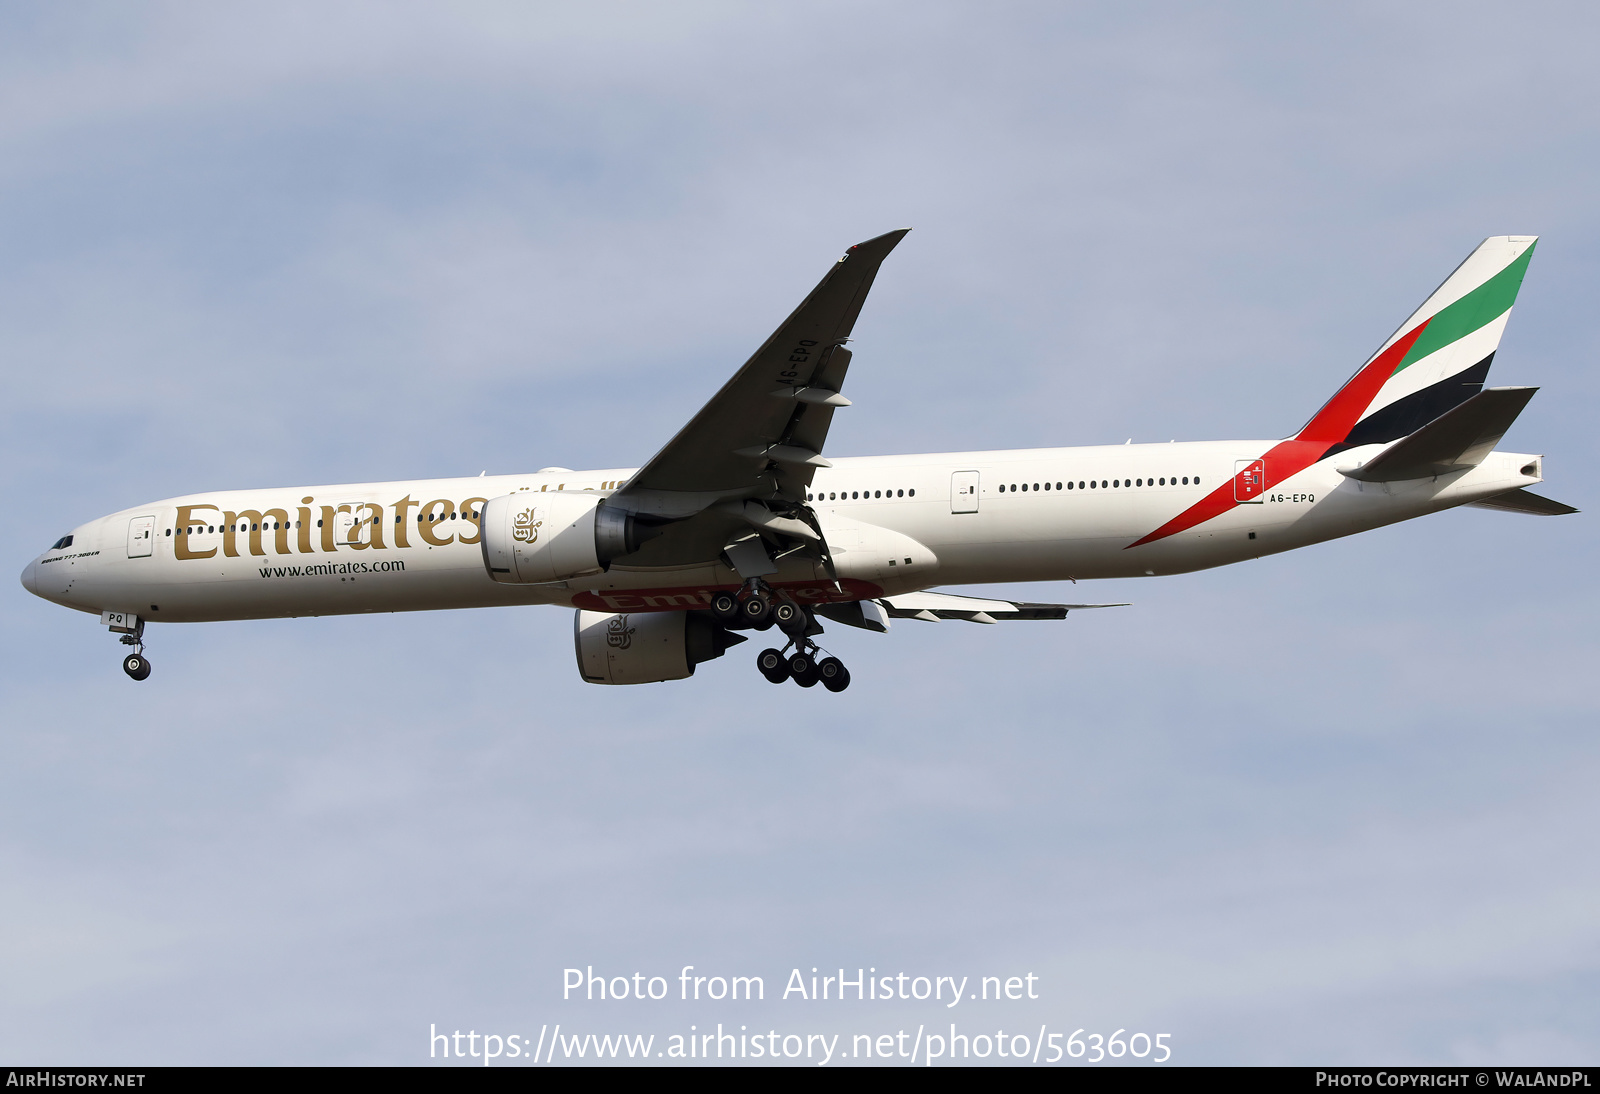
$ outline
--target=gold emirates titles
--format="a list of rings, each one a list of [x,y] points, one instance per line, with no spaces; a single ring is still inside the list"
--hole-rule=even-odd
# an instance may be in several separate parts
[[[304,496],[293,520],[286,509],[229,511],[208,503],[178,506],[173,553],[178,560],[212,559],[219,549],[191,550],[188,545],[188,527],[220,524],[223,537],[221,549],[225,557],[240,557],[239,536],[247,534],[248,554],[266,556],[262,536],[270,531],[276,554],[291,554],[290,535],[294,533],[298,553],[336,553],[341,547],[358,550],[388,550],[384,528],[392,528],[394,548],[411,548],[411,525],[425,544],[444,547],[452,542],[478,544],[480,507],[489,499],[474,496],[457,503],[448,499],[436,499],[420,504],[408,495],[387,506],[394,514],[392,525],[384,520],[386,507],[374,501],[318,506],[319,515],[313,527],[312,507],[316,498]],[[342,513],[353,519],[344,539],[336,540],[336,522]],[[447,523],[458,520],[474,529],[470,534],[445,529]],[[408,520],[411,510],[416,510],[416,521]]]

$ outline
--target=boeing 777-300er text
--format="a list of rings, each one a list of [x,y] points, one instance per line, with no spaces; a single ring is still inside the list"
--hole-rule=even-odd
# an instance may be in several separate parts
[[[756,657],[766,678],[843,691],[851,675],[816,644],[823,620],[883,632],[893,618],[979,621],[1062,619],[1075,605],[974,598],[932,591],[933,586],[1152,576],[1200,570],[1325,541],[1464,504],[1547,516],[1576,511],[1525,489],[1542,480],[1541,456],[1494,450],[1536,388],[1483,386],[1536,241],[1534,237],[1487,238],[1297,433],[1287,438],[824,459],[825,442],[851,360],[850,333],[882,261],[907,233],[898,230],[851,247],[796,310],[675,437],[641,467],[577,471],[552,467],[521,475],[198,493],[130,508],[76,527],[26,567],[21,582],[41,598],[94,614],[133,649],[123,668],[136,681],[151,672],[142,648],[147,624],[532,604],[573,607],[578,671],[590,683],[627,684],[683,679],[752,632],[777,628],[783,639]]]

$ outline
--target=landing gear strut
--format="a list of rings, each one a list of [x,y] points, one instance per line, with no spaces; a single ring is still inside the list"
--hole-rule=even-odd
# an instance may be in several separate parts
[[[141,618],[136,624],[132,632],[121,634],[120,643],[134,647],[134,652],[129,654],[123,661],[123,670],[133,680],[142,681],[149,677],[151,670],[150,661],[145,657],[142,638],[145,623]]]
[[[757,658],[758,671],[771,683],[779,684],[791,679],[800,687],[809,688],[820,682],[829,692],[840,692],[849,687],[850,673],[839,659],[830,655],[825,655],[807,633],[812,622],[806,610],[785,602],[778,606],[792,608],[800,620],[793,630],[784,628],[792,640],[781,649],[768,648],[761,651]]]
[[[757,656],[757,669],[770,683],[779,684],[792,680],[801,687],[810,688],[820,683],[831,692],[841,692],[850,685],[850,674],[838,658],[823,653],[811,636],[822,632],[811,612],[782,593],[774,590],[759,578],[751,578],[737,594],[723,590],[712,595],[710,610],[723,624],[732,628],[764,630],[777,626],[789,640],[783,647],[763,649]]]

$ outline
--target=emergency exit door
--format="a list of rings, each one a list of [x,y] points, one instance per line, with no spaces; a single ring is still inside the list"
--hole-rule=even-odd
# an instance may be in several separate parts
[[[155,523],[155,516],[140,516],[131,519],[128,536],[127,549],[129,558],[151,556],[153,548],[153,530]]]
[[[1235,502],[1240,503],[1259,503],[1263,502],[1264,480],[1264,458],[1254,460],[1237,460],[1234,482]]]
[[[980,475],[979,471],[960,471],[952,473],[951,494],[951,513],[977,513],[979,506],[979,497]]]
[[[374,523],[382,517],[374,507],[362,502],[338,503],[333,521],[334,535],[333,540],[337,548],[357,548],[371,544]]]

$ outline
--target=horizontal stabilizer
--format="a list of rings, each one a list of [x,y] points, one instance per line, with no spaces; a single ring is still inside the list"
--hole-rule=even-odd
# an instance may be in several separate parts
[[[955,619],[992,624],[1004,620],[1063,620],[1069,610],[1124,606],[1128,604],[1048,604],[981,599],[934,592],[917,592],[879,599],[893,618],[915,618],[931,621]]]
[[[1388,482],[1433,477],[1475,467],[1490,453],[1537,390],[1533,387],[1505,387],[1486,389],[1399,441],[1360,467],[1340,472],[1348,477],[1365,482]]]
[[[1467,506],[1539,515],[1565,515],[1580,512],[1576,508],[1532,493],[1525,489],[1519,488],[1493,497],[1470,503]]]

